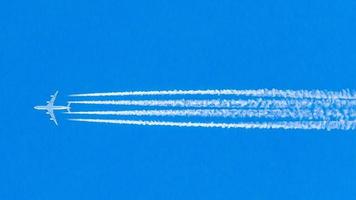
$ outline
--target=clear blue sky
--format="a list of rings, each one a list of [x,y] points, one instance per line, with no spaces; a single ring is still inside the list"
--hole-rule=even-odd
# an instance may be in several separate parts
[[[345,88],[356,89],[356,2],[352,0],[337,1],[327,0],[272,1],[200,0],[161,1],[107,0],[92,2],[77,0],[47,1],[13,1],[0,2],[0,134],[0,200],[28,199],[205,199],[353,199],[356,195],[356,131],[303,131],[216,129],[126,126],[78,123],[66,121],[64,115],[58,114],[59,127],[54,126],[43,113],[33,110],[34,105],[44,103],[54,91],[59,90],[58,103],[65,103],[70,93],[83,92],[139,90],[182,89],[246,89],[269,88],[292,89],[326,89],[335,90]]]

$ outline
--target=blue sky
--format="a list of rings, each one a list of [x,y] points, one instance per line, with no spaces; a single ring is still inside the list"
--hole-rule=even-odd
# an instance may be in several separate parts
[[[354,131],[303,131],[216,129],[126,126],[78,123],[66,121],[64,115],[57,115],[60,126],[56,128],[43,113],[33,110],[34,105],[44,103],[52,93],[59,89],[58,103],[65,104],[70,93],[108,91],[186,89],[249,89],[268,88],[291,89],[323,89],[336,90],[346,88],[355,89],[356,4],[353,0],[338,1],[325,0],[307,1],[211,1],[130,1],[15,1],[0,2],[0,111],[0,199],[245,199],[351,199],[356,196],[356,136]]]

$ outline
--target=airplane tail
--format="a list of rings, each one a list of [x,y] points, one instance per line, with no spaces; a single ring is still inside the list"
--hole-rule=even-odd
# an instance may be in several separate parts
[[[67,105],[67,112],[70,113],[71,111],[71,106],[70,108],[71,104],[70,101]]]

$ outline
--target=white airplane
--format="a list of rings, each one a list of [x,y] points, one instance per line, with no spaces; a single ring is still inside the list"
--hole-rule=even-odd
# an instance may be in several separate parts
[[[54,106],[54,103],[56,99],[58,92],[57,90],[56,92],[53,96],[52,94],[51,97],[50,101],[47,101],[47,105],[43,106],[35,106],[34,109],[39,110],[47,110],[46,114],[49,114],[50,116],[50,120],[52,120],[57,126],[58,124],[54,114],[54,110],[67,110],[67,112],[70,112],[70,104],[69,102],[67,106]]]

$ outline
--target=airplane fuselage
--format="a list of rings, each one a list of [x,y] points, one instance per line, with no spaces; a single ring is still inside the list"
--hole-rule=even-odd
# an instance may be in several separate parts
[[[35,106],[34,108],[37,110],[67,110],[71,107],[67,106]]]

